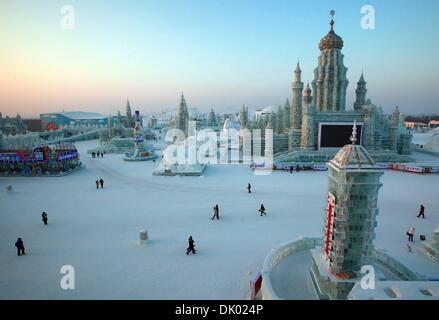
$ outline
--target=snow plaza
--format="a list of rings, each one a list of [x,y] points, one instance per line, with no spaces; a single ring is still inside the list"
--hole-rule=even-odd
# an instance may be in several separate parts
[[[152,161],[125,162],[119,154],[107,154],[102,158],[92,157],[85,152],[99,144],[98,139],[75,143],[84,169],[62,177],[2,177],[0,198],[2,219],[0,229],[3,239],[22,238],[26,252],[14,259],[14,249],[8,241],[1,241],[0,298],[5,299],[209,299],[326,299],[337,298],[368,299],[372,296],[378,299],[403,298],[436,298],[437,287],[438,269],[434,254],[438,239],[437,174],[421,175],[377,168],[364,148],[352,143],[341,149],[328,164],[328,171],[304,171],[274,170],[269,175],[256,175],[248,165],[238,164],[209,165],[201,176],[162,177],[152,174],[158,165]],[[419,163],[437,163],[437,156],[413,152]],[[355,236],[354,252],[335,249]],[[193,237],[197,254],[185,255],[189,234]],[[406,230],[412,225],[416,230],[414,242],[407,242]],[[152,143],[155,149],[164,150],[167,146],[162,138]],[[417,218],[420,203],[425,206],[425,219]],[[212,220],[214,204],[219,205],[219,219]],[[334,255],[346,252],[353,257],[343,261]],[[39,217],[44,210],[48,216],[48,225],[44,224]],[[93,182],[101,177],[105,183],[98,190]],[[262,203],[268,213],[262,216],[259,210]],[[367,273],[360,273],[364,266],[372,266]],[[349,220],[349,215],[367,215]],[[362,289],[361,280],[371,289]],[[368,234],[361,239],[360,229]],[[419,235],[425,235],[426,241],[421,241]],[[360,268],[352,272],[354,263]],[[364,250],[358,248],[364,240]],[[326,273],[332,265],[334,272]]]
[[[212,315],[260,315],[263,311],[263,300],[439,300],[439,168],[438,129],[417,130],[405,127],[404,106],[383,109],[368,97],[367,70],[352,72],[358,81],[353,89],[348,87],[348,70],[344,63],[344,39],[336,33],[335,12],[331,12],[318,45],[319,55],[315,70],[306,70],[309,64],[294,60],[291,88],[284,106],[259,108],[237,107],[231,112],[201,111],[187,103],[188,95],[177,93],[172,110],[155,111],[138,106],[134,109],[127,98],[123,114],[116,109],[109,116],[83,111],[41,112],[38,131],[31,131],[32,120],[0,115],[0,299],[107,300],[257,300],[248,303],[201,305],[178,302],[173,315],[195,315],[203,318]],[[302,72],[313,78],[307,85],[302,80]]]

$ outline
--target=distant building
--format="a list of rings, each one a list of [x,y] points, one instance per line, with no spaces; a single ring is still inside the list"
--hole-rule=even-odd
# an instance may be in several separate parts
[[[425,129],[427,128],[427,124],[420,122],[405,121],[404,124],[405,128],[413,130],[420,130]]]
[[[439,126],[439,120],[431,120],[430,122],[429,120],[428,127],[433,129],[435,128],[438,128]]]
[[[0,114],[0,133],[2,133],[6,135],[27,134],[27,129],[20,115],[19,114],[14,118],[10,118],[9,116],[3,117],[1,111]]]
[[[41,119],[23,119],[23,122],[27,128],[28,131],[31,132],[42,132],[43,130],[42,122]]]
[[[264,118],[265,116],[269,116],[274,113],[275,113],[275,106],[269,106],[267,107],[262,109],[256,110],[255,115],[255,119],[256,121],[260,119],[260,118]]]
[[[60,126],[73,125],[106,125],[108,122],[108,117],[97,113],[89,112],[76,111],[74,112],[60,112],[40,114],[40,118],[42,123],[43,128],[47,130],[57,130]]]

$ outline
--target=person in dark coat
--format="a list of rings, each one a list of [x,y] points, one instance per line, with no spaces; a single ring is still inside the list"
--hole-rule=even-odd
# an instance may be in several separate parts
[[[96,188],[99,189],[99,180],[96,180]]]
[[[219,219],[219,207],[217,203],[213,208],[214,212],[214,216],[210,219],[213,220],[214,220],[216,217],[218,221]]]
[[[251,193],[251,185],[249,182],[247,187],[248,193]]]
[[[17,247],[17,252],[18,256],[25,255],[25,249],[24,244],[21,238],[18,238],[15,244],[16,249]]]
[[[261,206],[259,210],[260,214],[261,217],[263,214],[266,215],[265,208],[263,204],[261,204]]]
[[[92,158],[95,158],[96,155],[95,152],[92,152]]]
[[[99,158],[100,154],[100,152],[97,152],[97,158]]]
[[[102,189],[104,186],[104,180],[101,178],[99,182]]]
[[[426,219],[425,218],[425,217],[424,213],[425,209],[423,205],[421,205],[419,210],[419,214],[417,216],[418,218],[422,216],[422,218]]]
[[[42,220],[45,225],[49,224],[48,223],[48,216],[46,212],[43,212],[42,215]]]
[[[188,255],[191,251],[194,254],[196,254],[196,252],[193,238],[192,237],[191,235],[188,240],[189,246],[186,253]]]
[[[289,168],[289,172],[290,174],[293,173],[293,166],[290,166]]]

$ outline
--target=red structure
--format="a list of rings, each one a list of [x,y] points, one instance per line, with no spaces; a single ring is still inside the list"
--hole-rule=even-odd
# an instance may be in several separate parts
[[[250,282],[251,290],[251,299],[254,300],[255,300],[257,295],[261,288],[262,284],[262,277],[261,273],[258,273],[255,278],[255,279]]]
[[[72,145],[59,145],[51,148],[47,145],[43,147],[37,147],[32,149],[10,150],[0,150],[0,175],[6,176],[15,175],[27,176],[58,175],[67,172],[69,172],[81,166],[79,154],[76,148]]]
[[[335,200],[335,196],[331,193],[329,191],[328,195],[327,212],[326,224],[325,243],[325,247],[324,251],[327,257],[329,258],[329,253],[331,249],[332,245],[333,224],[334,216]]]

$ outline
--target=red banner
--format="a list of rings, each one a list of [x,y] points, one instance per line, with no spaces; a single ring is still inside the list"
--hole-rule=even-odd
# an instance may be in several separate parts
[[[324,250],[327,257],[329,258],[329,253],[331,249],[332,245],[333,223],[334,218],[335,200],[335,196],[331,193],[329,191],[328,195],[327,208],[327,221],[326,225],[325,244],[325,248]]]

